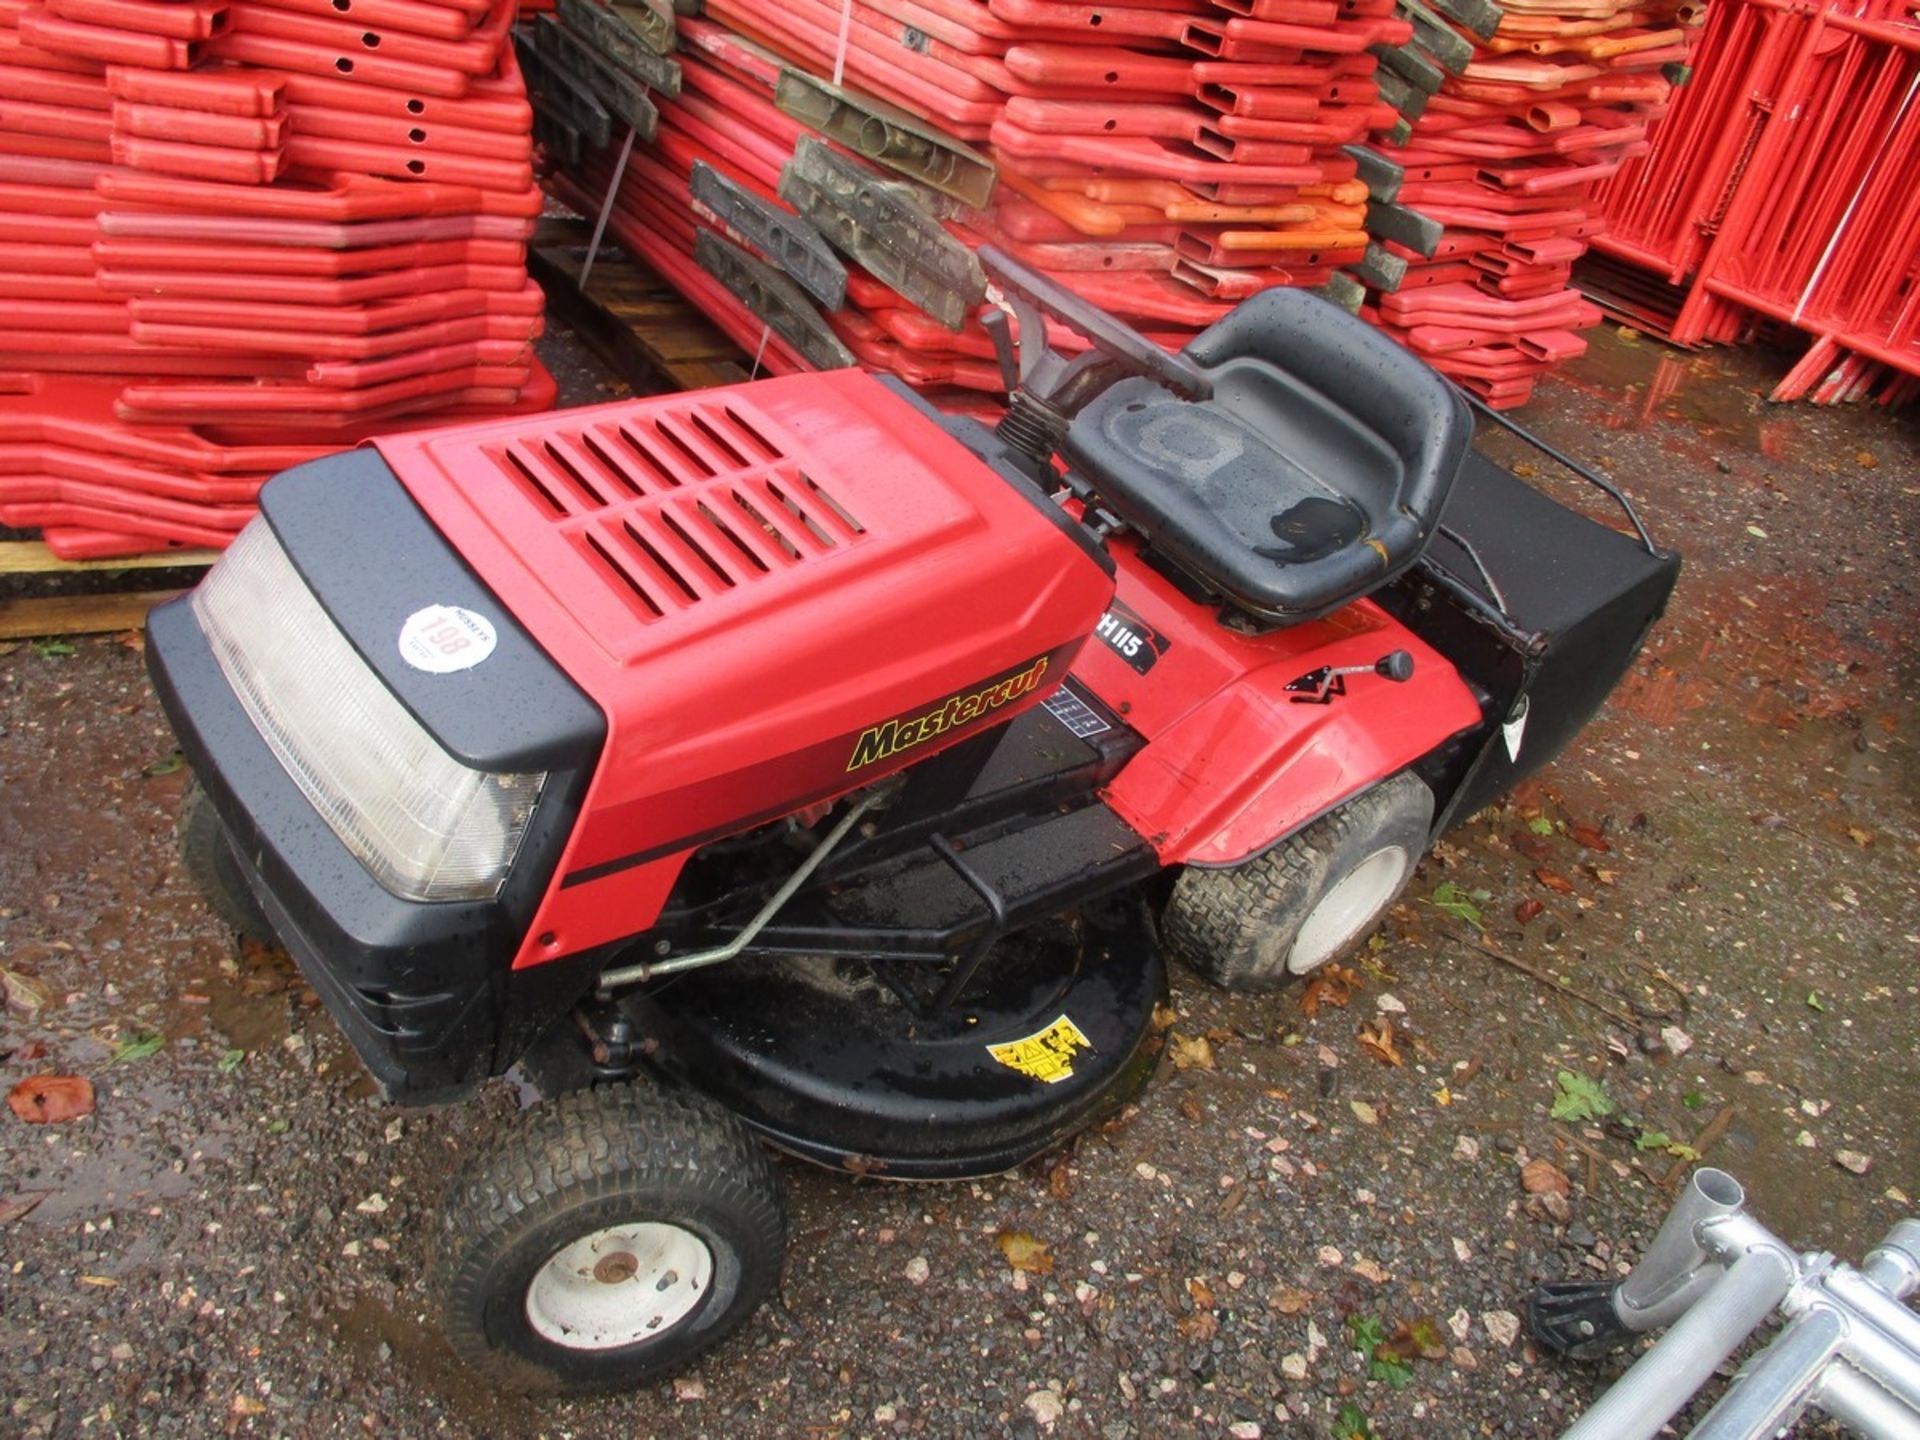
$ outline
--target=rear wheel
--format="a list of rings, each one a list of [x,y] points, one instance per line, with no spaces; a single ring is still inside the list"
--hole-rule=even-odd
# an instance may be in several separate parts
[[[190,782],[183,796],[176,829],[182,867],[208,905],[227,926],[248,938],[269,946],[278,944],[271,926],[253,894],[234,855],[227,828],[198,780]]]
[[[784,1247],[785,1219],[781,1188],[765,1153],[731,1115],[684,1091],[647,1085],[618,1085],[577,1093],[525,1112],[455,1179],[441,1219],[442,1311],[448,1340],[461,1359],[504,1388],[541,1393],[581,1394],[629,1388],[671,1373],[740,1327],[777,1282]]]
[[[1232,991],[1267,991],[1350,955],[1373,930],[1404,889],[1426,845],[1434,807],[1433,795],[1418,778],[1404,771],[1347,802],[1278,844],[1237,866],[1215,869],[1186,868],[1177,879],[1164,916],[1163,932],[1170,951],[1204,977]]]

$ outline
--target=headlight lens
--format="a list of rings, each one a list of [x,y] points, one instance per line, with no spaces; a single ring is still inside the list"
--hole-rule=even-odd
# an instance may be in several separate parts
[[[497,893],[527,828],[546,774],[499,774],[470,769],[446,753],[368,667],[314,597],[263,518],[248,524],[193,595],[193,610],[234,692],[274,754],[339,838],[386,888],[403,897],[424,900],[481,899]]]

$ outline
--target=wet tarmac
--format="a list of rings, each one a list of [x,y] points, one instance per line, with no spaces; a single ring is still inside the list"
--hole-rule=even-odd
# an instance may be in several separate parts
[[[0,1118],[0,1432],[42,1435],[731,1435],[1348,1435],[1358,1414],[1382,1437],[1551,1436],[1621,1366],[1574,1367],[1540,1359],[1507,1326],[1539,1279],[1606,1274],[1639,1251],[1695,1145],[1748,1182],[1760,1217],[1797,1242],[1858,1256],[1920,1195],[1920,1049],[1912,1038],[1920,947],[1915,545],[1920,536],[1920,435],[1881,411],[1769,407],[1762,397],[1785,360],[1759,352],[1680,352],[1606,326],[1521,419],[1618,482],[1688,565],[1670,615],[1600,721],[1539,781],[1455,831],[1425,865],[1346,1006],[1228,996],[1176,975],[1177,1035],[1208,1036],[1211,1064],[1167,1068],[1125,1118],[1014,1174],[974,1185],[897,1188],[786,1164],[795,1235],[780,1299],[682,1381],[614,1400],[559,1406],[496,1396],[451,1361],[426,1309],[436,1191],[461,1154],[518,1104],[505,1084],[466,1107],[417,1114],[380,1107],[357,1063],[284,956],[241,946],[207,914],[174,867],[171,828],[185,781],[133,635],[4,648],[0,677],[0,965],[29,981],[0,1023],[0,1085],[43,1071],[89,1076],[99,1102],[91,1119],[42,1128]],[[1376,1379],[1349,1341],[1349,1318],[1435,1327],[1446,1355]],[[1606,1125],[1551,1120],[1557,1071],[1600,1077],[1619,1110]],[[1047,1246],[1048,1274],[1012,1271],[995,1236],[1013,1229]],[[1543,1157],[1572,1180],[1564,1205],[1524,1191],[1521,1165]],[[1569,499],[1576,492],[1505,436],[1489,450]],[[1390,1019],[1404,1066],[1381,1064],[1356,1034]],[[585,362],[573,362],[576,399],[610,398]]]

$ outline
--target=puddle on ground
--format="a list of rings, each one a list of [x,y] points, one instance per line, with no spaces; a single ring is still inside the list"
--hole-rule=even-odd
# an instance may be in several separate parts
[[[1767,383],[1754,374],[1750,355],[1722,350],[1683,351],[1610,322],[1587,333],[1589,350],[1557,372],[1556,381],[1601,401],[1600,425],[1611,431],[1641,431],[1660,423],[1680,422],[1703,439],[1772,460],[1785,457],[1796,432],[1795,417],[1804,417],[1804,407],[1783,408],[1770,405],[1765,398]]]

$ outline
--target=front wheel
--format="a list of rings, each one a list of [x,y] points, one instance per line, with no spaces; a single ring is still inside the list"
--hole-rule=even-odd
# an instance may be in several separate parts
[[[190,782],[183,796],[176,828],[181,866],[216,917],[244,937],[269,946],[279,943],[267,918],[251,890],[233,852],[228,830],[204,789],[196,779]]]
[[[786,1238],[782,1190],[765,1153],[735,1118],[704,1100],[673,1088],[626,1084],[581,1092],[527,1111],[455,1178],[441,1220],[443,1322],[456,1355],[501,1388],[547,1394],[583,1394],[630,1388],[672,1373],[743,1325],[777,1283]]]
[[[1403,891],[1425,849],[1434,809],[1433,793],[1414,775],[1403,771],[1347,802],[1260,854],[1236,866],[1214,869],[1186,868],[1177,879],[1164,916],[1163,931],[1169,949],[1202,976],[1231,991],[1268,991],[1353,953]]]

